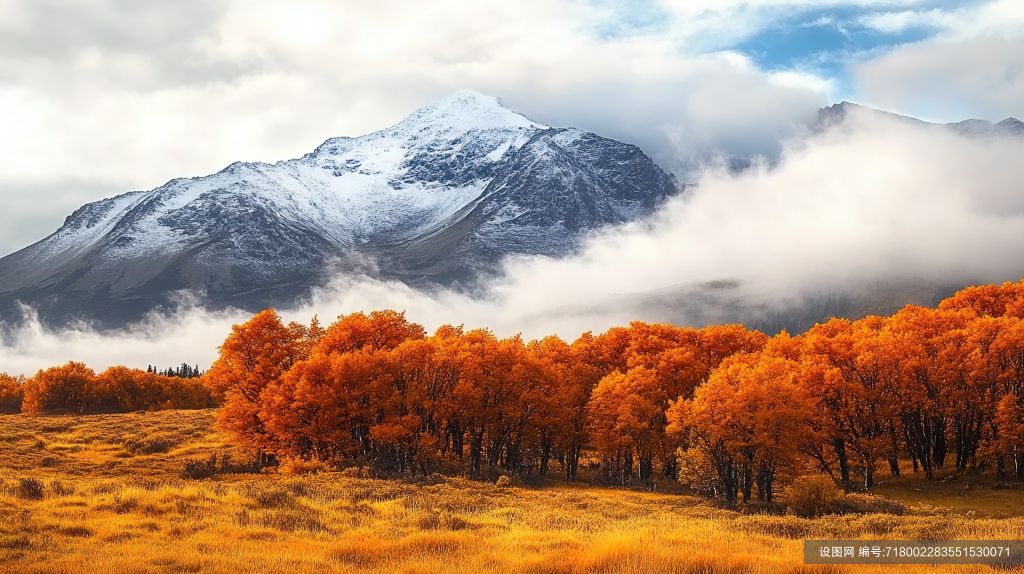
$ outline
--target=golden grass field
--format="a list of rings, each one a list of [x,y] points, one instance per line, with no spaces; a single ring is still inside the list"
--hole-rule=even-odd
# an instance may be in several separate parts
[[[803,519],[792,516],[747,515],[719,509],[700,499],[683,495],[551,483],[543,488],[503,487],[457,478],[399,482],[361,478],[352,470],[296,476],[272,473],[217,476],[215,480],[184,480],[178,477],[185,460],[233,452],[225,437],[213,429],[213,411],[167,411],[156,413],[80,416],[0,415],[0,572],[468,572],[599,573],[694,572],[883,572],[894,571],[991,572],[989,566],[803,566],[803,538],[981,539],[1018,539],[1024,536],[1024,490],[989,490],[980,477],[928,484],[910,477],[881,484],[878,491],[912,505],[905,516],[874,514]]]

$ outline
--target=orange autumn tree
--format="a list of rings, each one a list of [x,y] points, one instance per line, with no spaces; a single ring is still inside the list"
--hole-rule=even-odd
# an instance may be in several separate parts
[[[673,478],[677,476],[676,439],[665,433],[667,411],[671,400],[692,398],[694,392],[724,358],[739,352],[752,352],[761,348],[767,340],[766,336],[738,325],[714,326],[699,330],[633,321],[627,329],[615,328],[597,338],[592,345],[603,350],[604,366],[615,369],[607,374],[595,390],[592,400],[590,423],[596,446],[603,458],[604,473],[613,481],[624,482],[632,471],[635,457],[637,477],[643,482],[651,479],[651,465],[660,461],[662,476]],[[622,385],[637,387],[639,395],[617,388]],[[613,400],[617,412],[609,411],[605,403]],[[622,403],[619,397],[627,395],[629,399]]]
[[[422,327],[407,321],[401,313],[382,311],[368,314],[357,313],[342,317],[327,329],[323,337],[312,349],[310,357],[302,362],[270,393],[274,400],[264,410],[265,418],[275,421],[275,430],[292,443],[314,447],[311,453],[303,446],[299,454],[322,459],[340,455],[372,459],[391,470],[403,471],[414,462],[408,448],[406,429],[415,435],[414,423],[404,412],[396,419],[388,415],[392,410],[403,411],[396,403],[404,401],[400,393],[390,393],[389,353],[407,343],[421,342],[424,336]],[[410,357],[407,366],[413,371],[417,362]],[[413,395],[408,400],[415,400],[415,389],[404,389]],[[291,425],[281,427],[282,421]]]
[[[113,366],[96,376],[90,385],[91,407],[89,412],[106,413],[128,412],[145,410],[192,409],[210,408],[217,405],[212,394],[199,380],[167,376],[122,366]]]
[[[961,409],[959,419],[955,422],[958,451],[964,451],[966,456],[958,455],[957,468],[963,471],[971,454],[977,453],[981,458],[981,465],[994,464],[998,476],[1006,477],[1008,457],[1018,479],[1024,479],[1021,469],[1024,464],[1024,459],[1004,436],[1007,425],[1012,426],[1012,417],[1006,409],[1014,401],[1007,396],[1020,396],[1024,381],[1024,281],[1016,283],[971,287],[962,290],[939,304],[939,309],[964,313],[973,318],[968,327],[974,352],[973,393],[967,397],[975,400],[967,403],[968,409]]]
[[[424,338],[425,334],[422,326],[410,322],[405,318],[404,313],[391,310],[372,311],[369,315],[360,312],[342,316],[319,336],[317,335],[313,351],[327,355],[344,353],[367,348],[374,349],[393,349],[407,340]]]
[[[0,373],[0,414],[15,414],[21,412],[23,397],[24,395],[22,385],[24,381],[23,377],[15,377],[4,373]]]
[[[779,484],[805,471],[831,474],[848,489],[872,488],[876,470],[888,462],[890,473],[899,475],[901,458],[910,457],[913,468],[931,478],[940,470],[993,469],[1001,475],[1021,467],[1013,402],[1024,380],[1024,332],[1022,321],[1024,283],[964,290],[934,309],[908,307],[889,317],[829,321],[793,338],[784,333],[772,338],[736,325],[693,329],[637,322],[599,334],[585,333],[570,345],[555,336],[527,343],[518,337],[502,339],[487,331],[444,326],[430,336],[394,310],[344,316],[328,327],[284,325],[271,314],[236,328],[208,379],[233,404],[220,416],[233,419],[249,448],[343,464],[366,464],[393,473],[464,472],[475,477],[501,473],[545,477],[551,464],[559,464],[567,479],[575,478],[586,450],[593,448],[595,465],[609,481],[650,483],[658,466],[663,477],[675,477],[682,463],[688,481],[712,486],[729,500],[772,499]],[[257,341],[256,364],[270,365],[261,372],[244,361],[246,339]]]
[[[339,456],[353,456],[370,454],[370,429],[377,413],[372,408],[384,399],[376,389],[382,376],[382,354],[409,340],[423,339],[422,327],[406,321],[403,314],[392,311],[376,311],[369,314],[355,313],[342,317],[321,333],[318,325],[309,329],[301,341],[302,351],[289,370],[273,380],[261,391],[262,401],[255,414],[264,425],[269,442],[277,445],[277,453],[294,456],[327,459]]]
[[[814,400],[815,414],[812,424],[821,436],[821,446],[813,446],[809,452],[823,470],[831,475],[833,470],[829,462],[834,461],[842,485],[847,492],[853,489],[851,473],[861,473],[864,488],[872,488],[876,463],[891,456],[895,458],[893,441],[896,412],[892,408],[892,398],[882,376],[885,355],[890,351],[881,342],[880,336],[886,325],[886,320],[873,316],[855,322],[842,319],[832,319],[828,323],[817,325],[806,333],[802,362],[807,369],[803,381],[804,388]],[[824,454],[822,446],[829,451],[829,455]]]
[[[643,483],[652,480],[654,463],[665,424],[663,404],[667,404],[668,396],[660,386],[655,373],[644,367],[635,367],[624,374],[617,371],[603,378],[592,393],[588,407],[589,432],[603,455],[606,475],[624,485],[632,475],[635,461],[638,479]]]
[[[974,286],[961,289],[952,296],[939,303],[938,309],[946,311],[970,311],[975,317],[1009,317],[1024,318],[1024,279],[1017,283],[1006,282],[999,286],[994,285]]]
[[[680,379],[693,379],[700,367],[692,353],[683,348],[683,339],[692,339],[693,330],[635,321],[627,328],[613,328],[590,343],[594,350],[600,352],[605,374],[592,392],[587,415],[589,421],[587,429],[601,455],[604,475],[613,482],[626,483],[635,471],[641,483],[650,481],[653,475],[653,466],[657,456],[671,470],[674,466],[674,457],[664,455],[664,413],[670,399],[676,395],[671,390],[685,385]]]
[[[587,430],[587,407],[594,388],[603,376],[604,371],[600,360],[595,360],[591,353],[594,337],[588,331],[570,345],[554,335],[539,341],[530,342],[530,352],[548,373],[554,387],[542,403],[543,412],[538,413],[537,418],[540,422],[539,454],[541,459],[539,472],[541,476],[546,475],[549,458],[555,456],[565,471],[565,479],[572,482],[577,476],[583,447],[591,440]]]
[[[81,414],[90,411],[93,401],[90,387],[95,379],[95,373],[84,364],[72,361],[62,366],[42,370],[23,384],[24,397],[22,405],[22,412],[28,414],[52,413],[57,414]]]
[[[294,322],[285,326],[272,308],[257,314],[246,323],[232,326],[232,332],[220,348],[220,356],[203,378],[206,385],[216,394],[223,398],[223,406],[219,409],[217,417],[218,426],[246,448],[255,450],[260,460],[264,451],[277,446],[265,427],[264,420],[259,415],[264,399],[261,395],[268,386],[278,381],[289,369],[309,352],[309,329]]]
[[[996,424],[999,428],[999,435],[995,442],[1000,455],[1005,455],[1012,461],[1014,478],[1019,481],[1024,480],[1024,395],[1017,393],[1008,393],[998,404],[995,416]]]
[[[899,411],[898,415],[904,434],[906,447],[915,465],[919,464],[927,478],[932,478],[935,470],[943,470],[949,453],[950,412],[956,378],[963,374],[957,370],[963,364],[967,372],[971,369],[969,348],[965,345],[964,326],[966,319],[962,313],[946,310],[932,310],[920,307],[908,306],[896,313],[889,321],[888,329],[892,336],[889,340],[889,355],[895,359],[890,368],[899,370],[899,374],[891,378],[890,390]]]
[[[755,487],[759,500],[771,503],[779,482],[802,473],[802,461],[798,455],[800,445],[807,435],[811,413],[810,400],[799,383],[802,367],[798,361],[788,357],[784,347],[788,346],[788,337],[783,334],[784,339],[770,343],[762,352],[736,355],[725,360],[704,385],[698,388],[693,399],[675,401],[668,412],[669,432],[680,437],[685,450],[694,450],[699,459],[711,462],[716,476],[716,491],[730,504],[735,504],[740,496],[749,503]]]
[[[166,376],[121,366],[111,367],[99,375],[81,363],[69,361],[66,365],[40,370],[36,375],[21,383],[18,392],[23,394],[24,401],[19,401],[23,414],[74,414],[119,413],[144,410],[187,409],[211,408],[216,404],[213,396],[207,388],[197,380]]]

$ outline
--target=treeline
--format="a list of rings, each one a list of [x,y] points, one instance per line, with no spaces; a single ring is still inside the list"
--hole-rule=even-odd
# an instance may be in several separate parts
[[[890,317],[871,316],[857,321],[836,319],[795,337],[784,333],[772,338],[736,325],[695,329],[637,322],[568,343],[555,337],[526,342],[517,337],[498,339],[488,331],[442,326],[431,336],[393,310],[343,316],[331,326],[286,324],[270,309],[235,327],[204,380],[224,403],[217,424],[242,445],[258,453],[366,465],[393,472],[463,472],[476,476],[491,470],[544,477],[555,464],[572,481],[588,448],[601,476],[610,482],[651,481],[656,472],[733,501],[771,500],[782,485],[803,474],[825,472],[850,491],[859,484],[871,488],[876,472],[901,473],[900,460],[932,479],[936,471],[973,467],[1024,481],[1024,283],[965,289],[933,309],[909,306]]]
[[[857,321],[834,319],[794,338],[784,333],[770,340],[760,352],[733,356],[723,362],[691,397],[681,396],[668,411],[669,431],[680,443],[680,458],[690,480],[735,501],[740,494],[747,501],[755,488],[760,498],[770,501],[776,482],[813,470],[828,473],[850,491],[856,481],[870,489],[880,466],[893,475],[901,475],[900,459],[909,459],[913,470],[933,479],[935,472],[950,469],[961,472],[970,467],[1024,479],[1024,281],[962,290],[933,309],[909,306],[890,317],[871,316]]]
[[[637,323],[596,336],[586,334],[570,345],[554,336],[526,343],[518,337],[499,339],[488,331],[443,326],[430,336],[394,310],[344,316],[328,328],[283,323],[271,309],[236,327],[221,348],[221,356],[204,378],[226,400],[218,415],[218,424],[244,446],[265,453],[330,461],[361,461],[392,472],[465,471],[476,476],[487,468],[543,477],[555,461],[570,481],[576,476],[584,446],[595,445],[604,461],[603,473],[614,481],[651,480],[656,463],[665,475],[675,476],[676,444],[664,432],[669,401],[692,392],[726,356],[761,349],[768,337],[736,325],[698,330]]]
[[[164,370],[159,370],[156,366],[150,365],[147,366],[146,372],[163,375],[168,377],[189,378],[200,378],[204,373],[197,365],[191,366],[183,362],[180,366],[173,368],[168,368]]]
[[[144,410],[191,409],[210,408],[216,406],[214,395],[199,379],[170,376],[119,366],[112,367],[98,374],[81,363],[70,362],[65,365],[41,370],[29,379],[0,374],[0,413],[49,414],[83,414],[120,413]]]

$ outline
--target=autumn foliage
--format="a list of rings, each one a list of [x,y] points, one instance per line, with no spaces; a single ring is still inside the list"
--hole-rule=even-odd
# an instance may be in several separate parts
[[[799,336],[769,336],[734,325],[692,329],[637,322],[596,335],[587,332],[571,343],[553,336],[527,343],[518,337],[499,339],[490,332],[443,325],[432,336],[394,310],[345,315],[329,326],[285,324],[271,309],[234,328],[204,381],[224,402],[218,423],[243,447],[259,453],[338,464],[359,464],[394,473],[547,476],[553,467],[572,481],[585,461],[610,484],[649,484],[660,476],[682,481],[733,503],[758,499],[767,503],[801,475],[826,474],[847,491],[872,487],[876,472],[901,473],[901,460],[931,479],[939,471],[963,471],[969,467],[1024,479],[1024,282],[966,289],[932,309],[909,306],[890,317],[871,316],[855,321],[834,319]]]
[[[818,325],[800,337],[776,336],[757,353],[739,354],[724,361],[692,399],[680,398],[669,410],[670,431],[680,438],[682,460],[689,463],[694,480],[734,503],[740,495],[748,501],[754,488],[759,497],[770,502],[778,479],[788,481],[812,471],[829,475],[849,492],[859,485],[871,489],[880,466],[899,476],[901,460],[909,459],[913,470],[931,479],[938,471],[992,470],[997,477],[1024,480],[1024,384],[1024,282],[964,289],[934,309],[909,306],[889,317],[872,316],[856,321],[837,319]]]
[[[554,462],[569,480],[576,477],[584,447],[594,445],[601,459],[603,476],[621,483],[651,480],[655,471],[675,477],[677,444],[666,432],[669,401],[690,396],[722,359],[740,351],[756,351],[768,338],[734,325],[696,330],[638,323],[597,336],[587,333],[571,344],[554,337],[528,343],[517,337],[499,339],[488,331],[442,326],[431,337],[396,311],[382,311],[344,316],[328,328],[283,323],[273,310],[268,310],[237,326],[222,347],[221,357],[203,379],[225,399],[217,421],[242,445],[256,452],[329,461],[364,462],[391,472],[465,471],[474,476],[494,470],[526,476],[545,476]]]
[[[6,373],[0,373],[0,414],[12,414],[20,412],[23,399],[23,392],[21,386],[24,380],[9,375]]]
[[[14,399],[5,399],[6,396],[16,396],[20,412],[30,414],[64,414],[119,413],[144,410],[187,409],[209,408],[216,405],[209,389],[195,379],[183,379],[120,366],[111,367],[98,375],[82,363],[70,362],[65,365],[41,370],[34,376],[22,382],[0,374],[0,409],[6,404],[14,404]],[[19,412],[13,408],[1,412]],[[12,383],[16,383],[16,391],[6,389],[13,388]]]

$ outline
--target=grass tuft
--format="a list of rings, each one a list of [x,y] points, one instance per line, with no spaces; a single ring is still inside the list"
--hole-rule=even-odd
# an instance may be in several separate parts
[[[35,478],[21,478],[18,483],[17,492],[18,497],[27,500],[39,500],[43,499],[45,490],[43,482]]]

